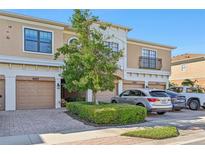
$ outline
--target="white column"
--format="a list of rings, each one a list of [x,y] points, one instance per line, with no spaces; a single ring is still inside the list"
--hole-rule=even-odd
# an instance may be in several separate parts
[[[88,89],[86,95],[86,101],[88,102],[92,102],[93,98],[93,93],[91,89]]]
[[[149,82],[147,81],[145,81],[145,86],[144,84],[145,87],[143,88],[148,88],[149,86]]]
[[[56,77],[55,80],[55,86],[56,84],[55,89],[55,108],[61,108],[61,78],[60,77]]]
[[[169,87],[169,81],[167,81],[166,84],[166,89],[170,88]]]
[[[118,95],[120,95],[123,91],[123,81],[122,80],[118,80]]]
[[[5,79],[5,110],[8,111],[16,110],[16,76],[7,76],[6,74]]]

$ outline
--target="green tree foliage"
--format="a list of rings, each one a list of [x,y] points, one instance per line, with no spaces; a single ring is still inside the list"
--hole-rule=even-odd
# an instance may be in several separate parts
[[[195,81],[193,81],[189,79],[185,79],[181,84],[184,86],[189,86],[193,87],[195,85]]]
[[[104,41],[109,38],[115,36],[110,36],[107,38],[103,37],[102,31],[105,31],[109,25],[103,23],[98,21],[98,17],[92,15],[92,13],[88,10],[74,10],[74,13],[71,18],[71,22],[72,28],[76,34],[78,39],[70,44],[64,44],[58,51],[55,56],[56,59],[61,55],[63,55],[65,64],[63,67],[63,71],[62,76],[65,80],[65,88],[69,91],[85,91],[90,88],[93,92],[93,99],[96,104],[96,94],[98,91],[113,90],[114,88],[114,81],[116,78],[114,75],[118,68],[118,62],[120,57],[122,57],[122,51],[117,52],[113,51],[105,45]],[[97,24],[98,26],[97,28],[93,28],[93,24]]]
[[[181,84],[184,86],[191,86],[192,88],[192,92],[200,93],[204,93],[204,88],[203,88],[199,85],[197,80],[193,81],[189,79],[185,79]]]

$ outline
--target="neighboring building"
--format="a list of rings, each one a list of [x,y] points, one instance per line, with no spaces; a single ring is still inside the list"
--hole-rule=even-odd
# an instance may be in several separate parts
[[[193,81],[197,81],[197,85],[198,84],[204,88],[205,88],[205,73],[204,69],[205,63],[205,54],[181,54],[183,55],[179,55],[172,58],[171,67],[171,72],[170,81],[180,86],[184,79],[189,79]]]
[[[65,24],[43,19],[5,12],[0,12],[0,94],[0,100],[1,110],[31,109],[52,108],[61,108],[61,99],[68,97],[75,97],[77,92],[68,93],[61,85],[64,81],[59,75],[62,71],[61,67],[63,64],[63,55],[58,60],[54,60],[54,54],[57,48],[61,47],[64,43],[68,43],[77,38],[75,34],[69,26]],[[111,25],[104,35],[110,35],[114,34],[114,37],[109,40],[106,40],[107,44],[115,51],[123,50],[124,56],[119,61],[120,69],[116,72],[117,80],[115,82],[116,87],[113,92],[99,92],[96,98],[100,101],[108,101],[111,97],[120,93],[125,89],[149,87],[152,88],[165,88],[168,84],[171,68],[171,50],[176,47],[173,47],[139,40],[127,39],[127,34],[130,30],[129,28],[117,25]],[[82,94],[89,102],[92,98],[92,91],[89,90],[85,93]]]

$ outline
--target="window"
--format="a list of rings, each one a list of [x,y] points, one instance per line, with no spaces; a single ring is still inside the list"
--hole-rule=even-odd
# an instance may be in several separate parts
[[[77,37],[70,37],[72,38],[68,39],[68,45],[73,43],[73,42],[77,41]]]
[[[173,98],[174,96],[176,98],[178,95],[176,92],[168,91],[165,92],[169,95],[169,96]]]
[[[130,93],[129,97],[130,96],[147,96],[145,94],[138,90],[131,90]]]
[[[189,87],[191,88],[187,88],[186,91],[188,93],[198,93],[198,89],[194,87]]]
[[[24,28],[24,51],[28,51],[32,52],[43,53],[51,54],[52,52],[52,33],[50,32],[38,30],[28,28]]]
[[[156,68],[157,63],[156,52],[155,50],[147,49],[142,49],[142,66],[145,68]]]
[[[130,91],[128,90],[124,91],[124,92],[119,95],[121,96],[129,96]]]
[[[165,93],[167,92],[161,91],[152,91],[148,93],[153,97],[170,97]]]
[[[107,47],[112,49],[112,51],[118,52],[119,50],[119,44],[118,43],[105,41],[104,43]]]
[[[185,64],[182,64],[181,67],[181,71],[186,71],[186,67],[187,68]]]
[[[183,91],[183,87],[173,87],[167,90],[173,91],[178,93],[182,93]]]

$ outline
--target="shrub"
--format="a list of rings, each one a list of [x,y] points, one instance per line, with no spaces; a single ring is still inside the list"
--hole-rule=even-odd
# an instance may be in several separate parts
[[[140,130],[130,131],[123,134],[121,135],[123,136],[136,137],[140,137],[154,139],[163,139],[172,137],[176,137],[180,134],[179,133],[176,127],[169,126],[165,126],[163,127],[157,127],[151,128],[147,128]]]
[[[125,104],[105,104],[95,105],[84,102],[69,102],[71,103],[67,103],[66,106],[67,110],[72,114],[76,115],[80,118],[89,122],[97,124],[119,124],[119,125],[136,123],[143,122],[145,119],[147,112],[145,108],[133,105]]]

